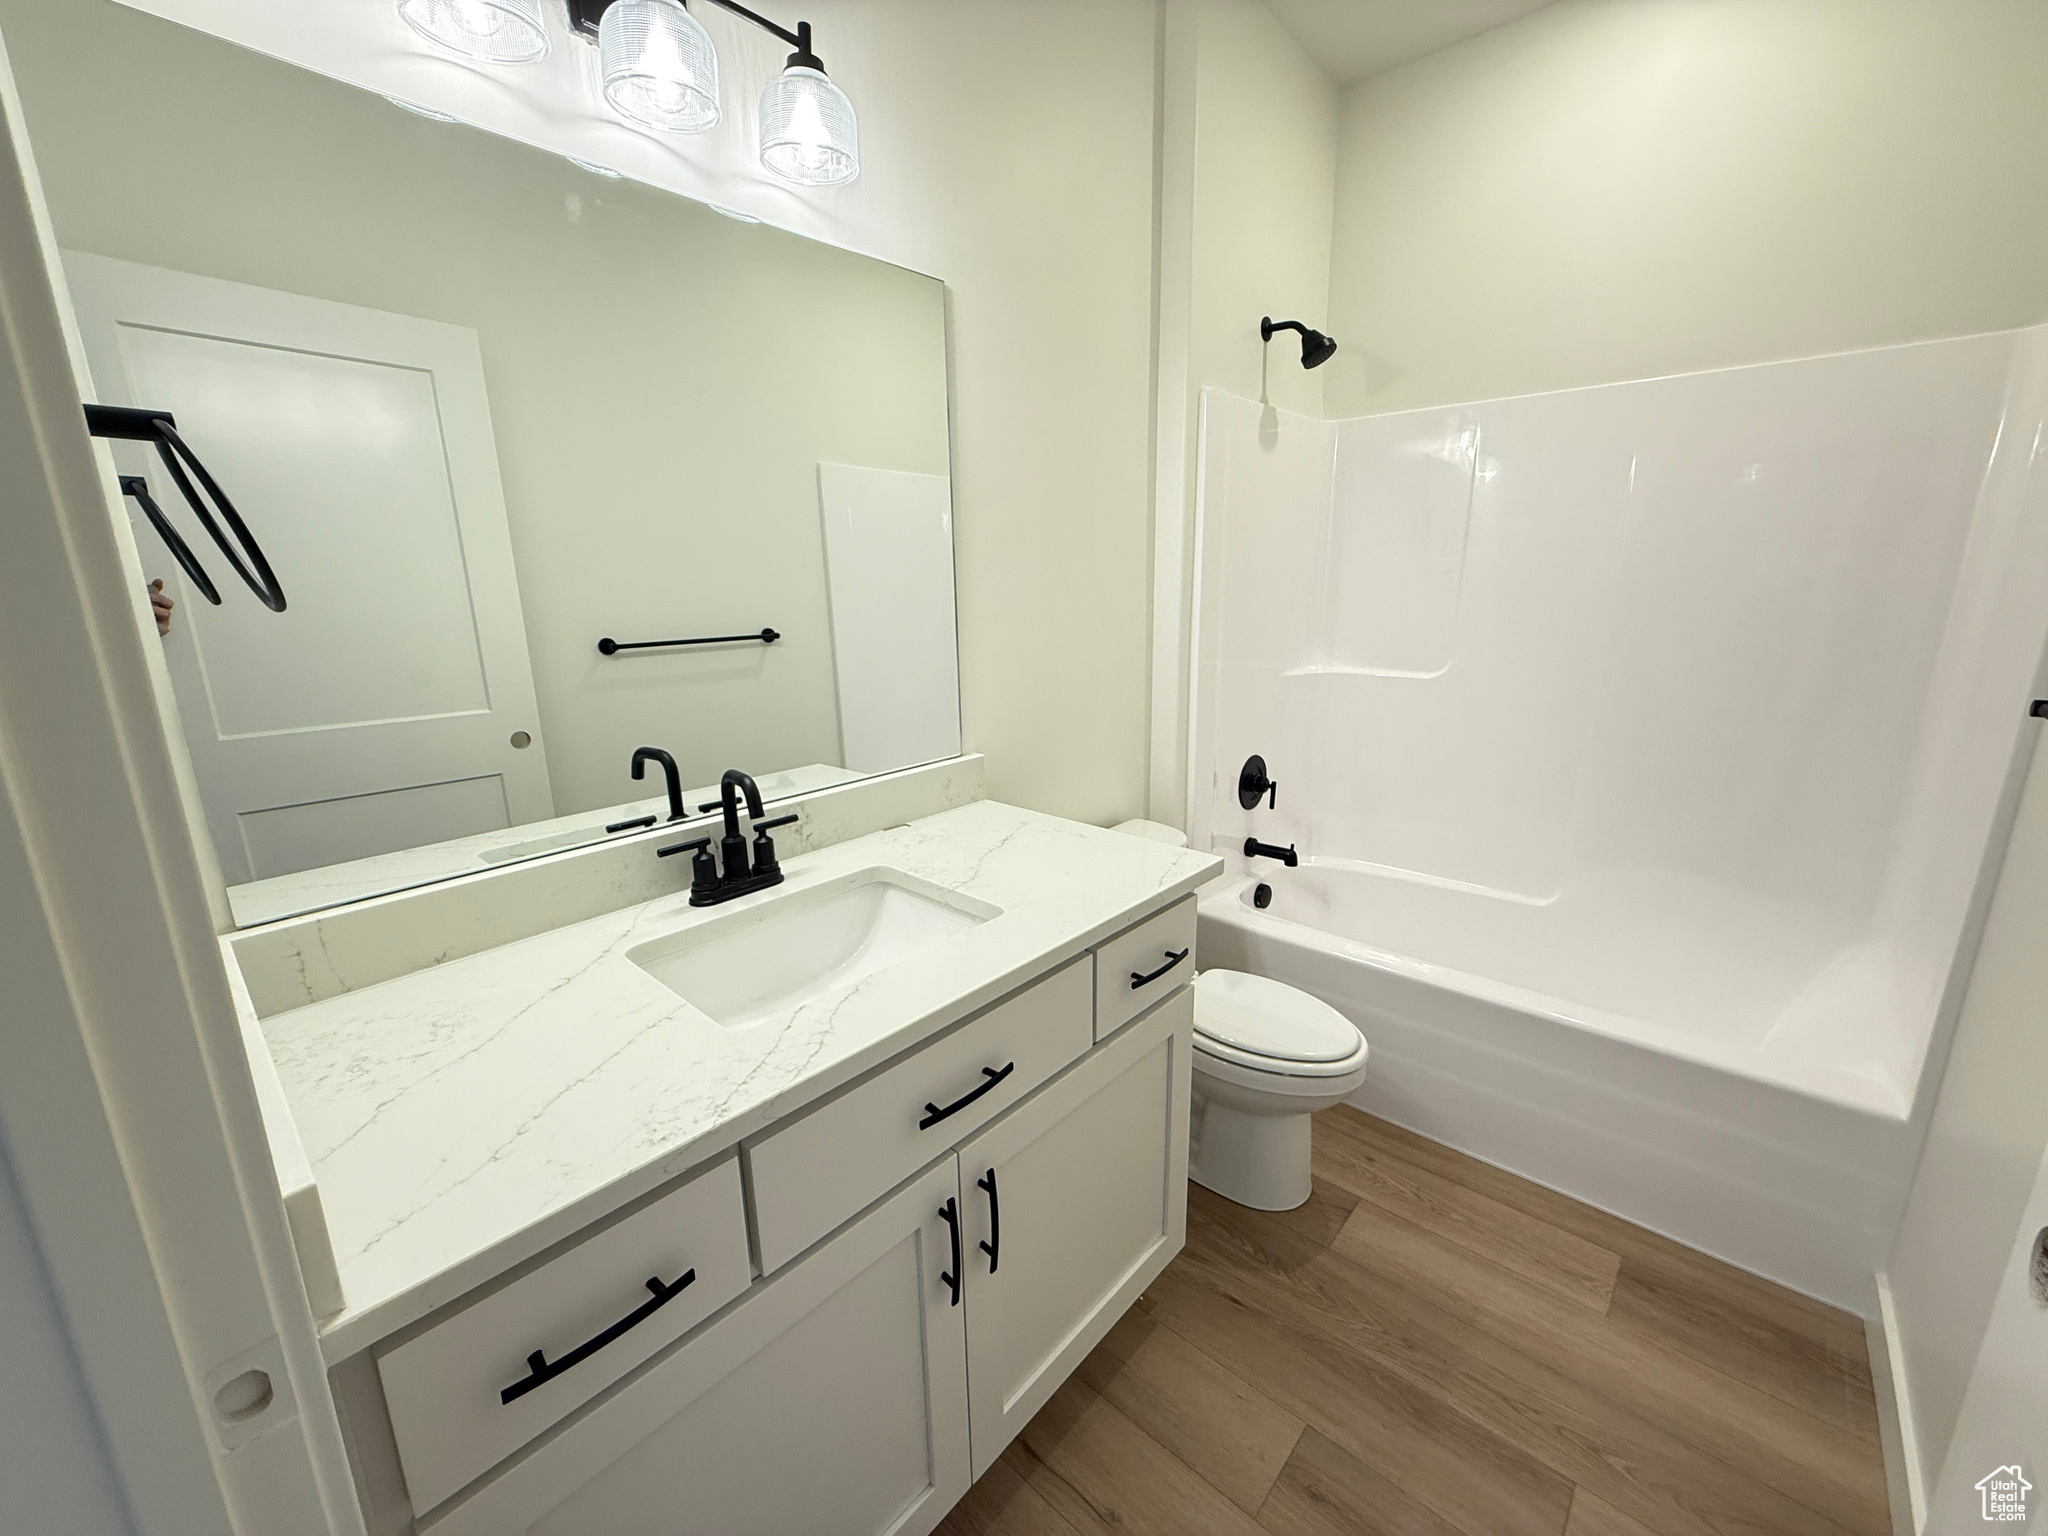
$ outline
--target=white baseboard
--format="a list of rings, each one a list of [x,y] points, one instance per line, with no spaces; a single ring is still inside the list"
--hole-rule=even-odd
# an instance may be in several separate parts
[[[1919,1536],[1926,1523],[1926,1502],[1909,1386],[1887,1274],[1880,1272],[1874,1276],[1878,1306],[1865,1322],[1890,1504],[1894,1536]]]

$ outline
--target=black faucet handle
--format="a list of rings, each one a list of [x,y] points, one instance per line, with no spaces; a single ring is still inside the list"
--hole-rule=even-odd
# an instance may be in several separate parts
[[[691,891],[693,904],[699,904],[696,899],[715,892],[719,885],[717,860],[709,849],[713,839],[708,835],[656,850],[659,858],[687,851],[693,853]]]
[[[753,823],[755,835],[752,854],[753,874],[759,878],[780,880],[780,868],[773,841],[769,834],[773,829],[800,821],[800,815],[793,813],[770,820],[758,820]]]

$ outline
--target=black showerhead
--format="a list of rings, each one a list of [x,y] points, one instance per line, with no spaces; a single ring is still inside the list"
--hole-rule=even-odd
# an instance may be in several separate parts
[[[1292,330],[1299,332],[1302,338],[1301,361],[1304,369],[1313,369],[1325,362],[1336,352],[1338,344],[1335,339],[1309,327],[1298,321],[1273,321],[1269,316],[1261,320],[1262,340],[1270,342],[1275,331]]]

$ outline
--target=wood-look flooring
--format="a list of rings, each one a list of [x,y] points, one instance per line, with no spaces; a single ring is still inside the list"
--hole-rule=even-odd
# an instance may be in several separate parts
[[[1573,1536],[1890,1535],[1891,1525],[1861,1321],[1344,1106],[1315,1121],[1315,1194],[1301,1210],[1277,1215],[1248,1211],[1191,1185],[1187,1247],[939,1528],[944,1536]]]

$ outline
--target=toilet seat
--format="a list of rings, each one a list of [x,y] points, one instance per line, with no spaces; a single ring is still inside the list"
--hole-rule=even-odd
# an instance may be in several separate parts
[[[1335,1009],[1304,992],[1268,978],[1227,970],[1207,970],[1199,974],[1195,988],[1195,1046],[1199,1053],[1242,1070],[1278,1076],[1323,1079],[1344,1077],[1363,1068],[1368,1047],[1358,1028]]]

